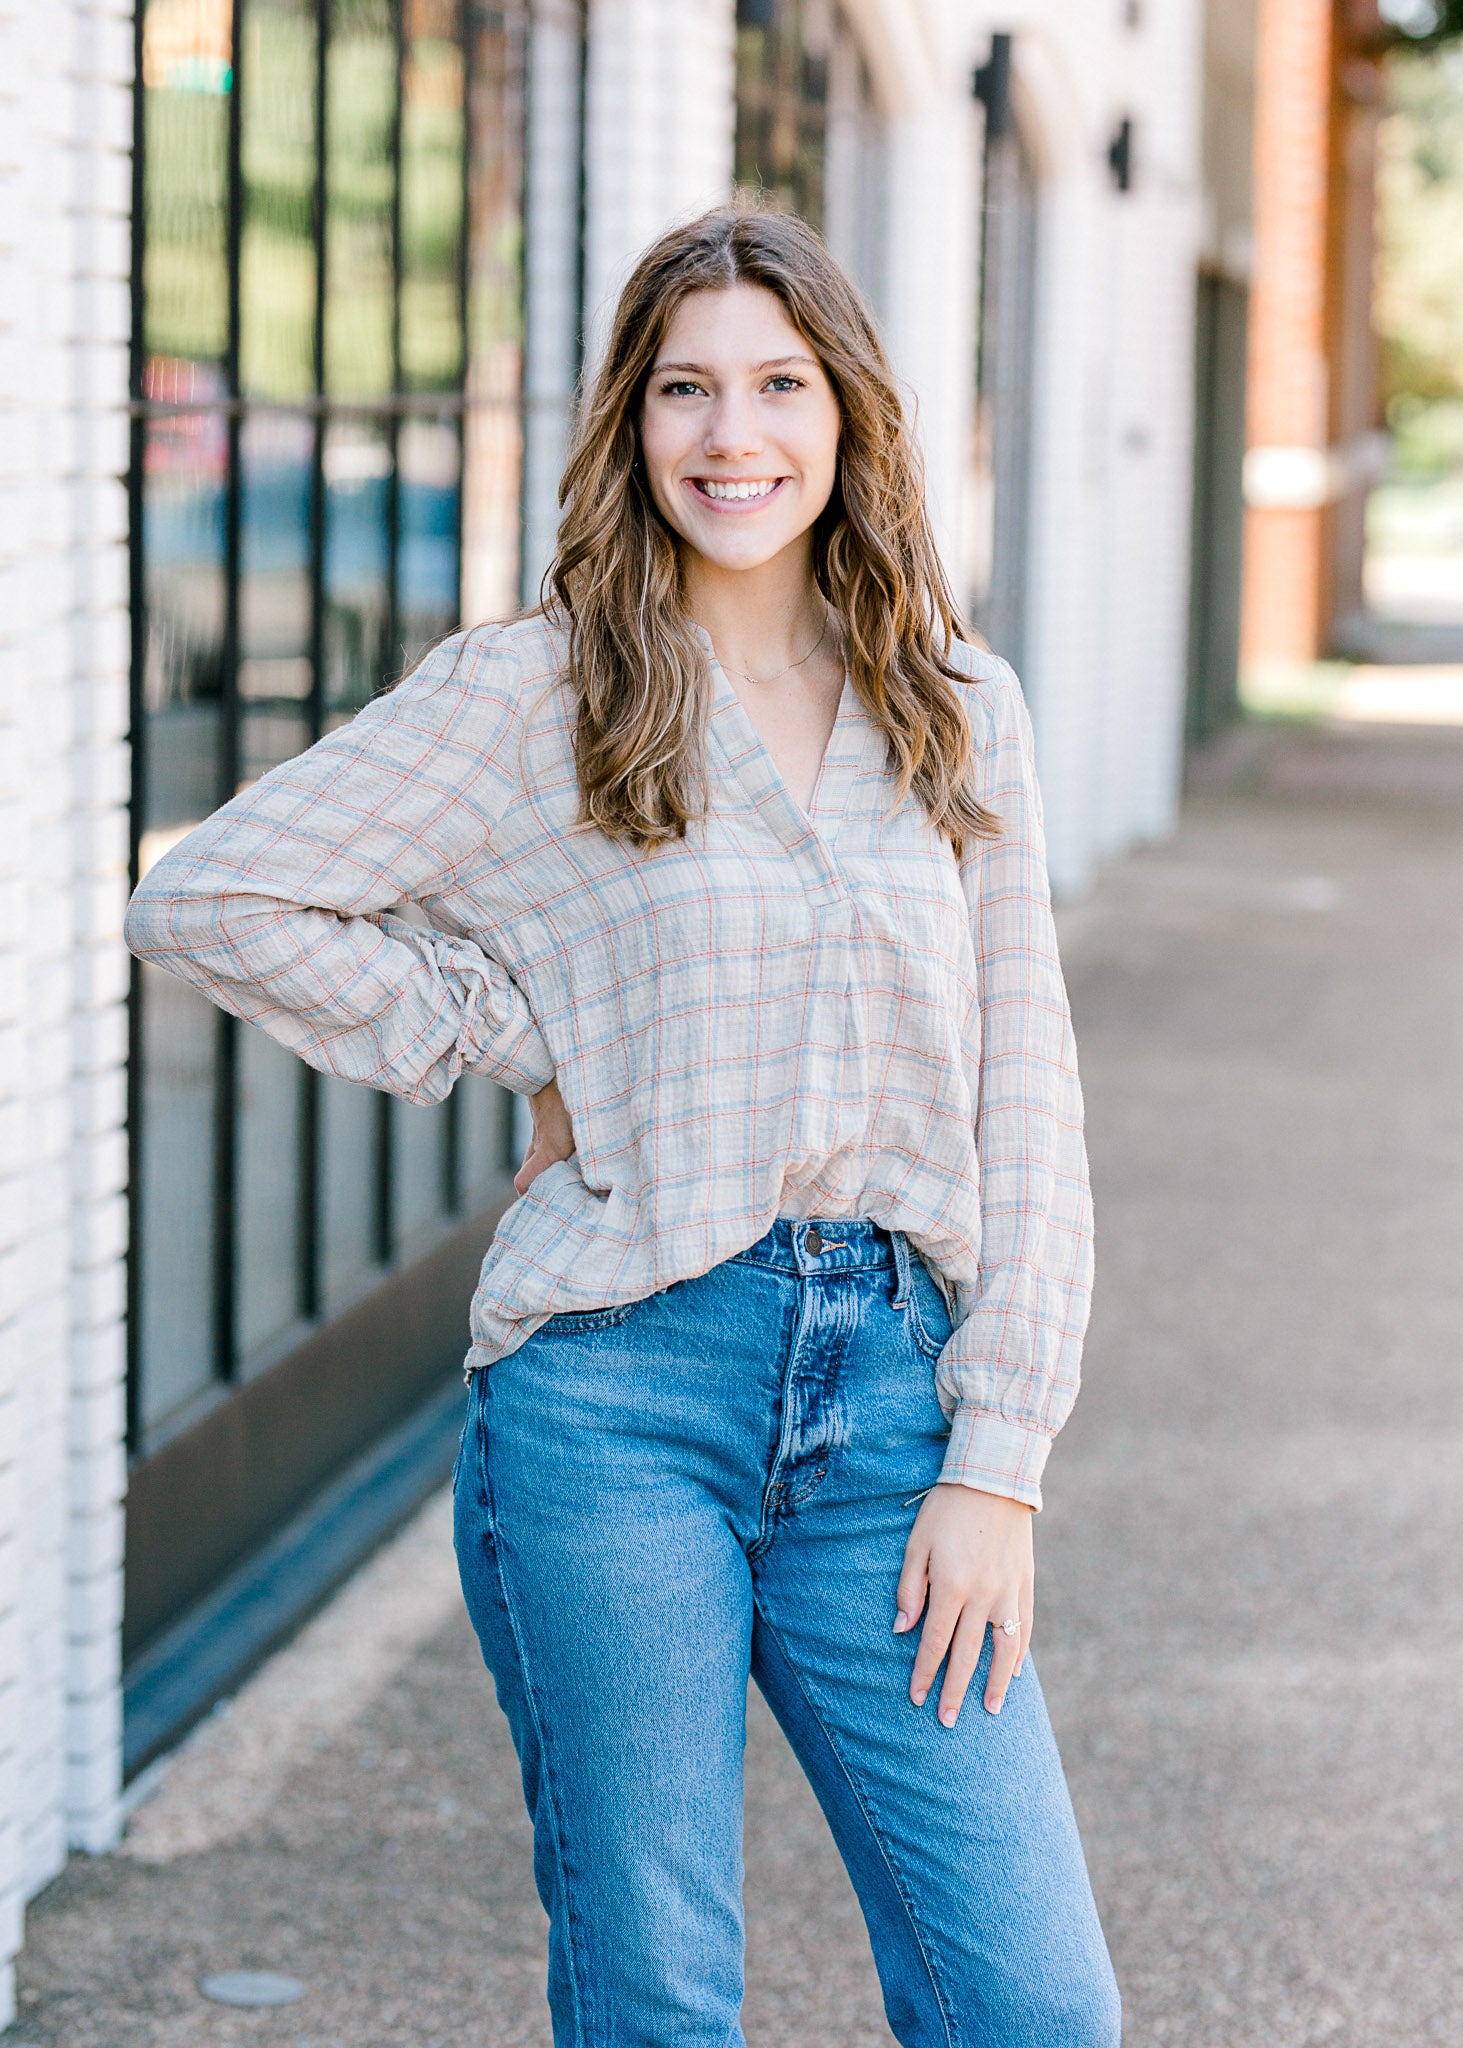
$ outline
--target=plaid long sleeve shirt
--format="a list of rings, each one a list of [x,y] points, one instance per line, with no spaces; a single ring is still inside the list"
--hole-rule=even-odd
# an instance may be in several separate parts
[[[128,908],[127,943],[327,1072],[420,1102],[440,1101],[466,1069],[528,1094],[556,1077],[574,1126],[576,1154],[544,1171],[501,1219],[472,1305],[470,1369],[507,1355],[554,1313],[631,1301],[702,1272],[753,1244],[777,1216],[864,1217],[907,1234],[945,1287],[955,1327],[934,1371],[951,1432],[943,1477],[1039,1505],[1044,1459],[1074,1399],[1091,1282],[1091,1210],[1072,1031],[1053,932],[1029,723],[1014,674],[990,654],[959,647],[982,800],[1003,819],[1000,838],[973,841],[958,864],[913,797],[896,806],[882,737],[847,683],[809,812],[795,804],[714,657],[706,752],[710,809],[684,839],[645,854],[579,822],[562,630],[535,618],[458,635],[350,723],[263,777],[184,838],[149,871]],[[420,905],[430,930],[396,914],[403,903]]]

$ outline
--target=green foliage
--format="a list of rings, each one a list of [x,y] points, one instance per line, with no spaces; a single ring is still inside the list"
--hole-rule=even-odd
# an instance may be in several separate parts
[[[245,197],[241,253],[241,376],[246,392],[285,400],[303,398],[313,387],[313,339],[315,280],[313,221],[315,160],[313,23],[289,9],[254,5],[245,16],[242,164]]]
[[[1397,395],[1389,404],[1387,417],[1393,436],[1393,469],[1401,476],[1433,476],[1453,470],[1463,472],[1463,398],[1445,398],[1430,401],[1410,392]]]
[[[225,249],[228,113],[227,97],[205,92],[172,92],[148,89],[145,107],[148,183],[145,244],[145,278],[148,350],[156,356],[217,360],[223,356],[227,339],[228,295]]]
[[[1377,254],[1375,312],[1382,362],[1383,389],[1391,422],[1400,428],[1407,401],[1463,398],[1463,50],[1398,50],[1387,62],[1389,110],[1380,127],[1377,190]]]

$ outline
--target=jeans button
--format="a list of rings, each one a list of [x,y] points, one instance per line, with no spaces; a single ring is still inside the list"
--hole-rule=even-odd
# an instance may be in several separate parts
[[[805,1239],[805,1245],[807,1252],[815,1258],[823,1252],[823,1239],[818,1229],[815,1227],[808,1230]]]

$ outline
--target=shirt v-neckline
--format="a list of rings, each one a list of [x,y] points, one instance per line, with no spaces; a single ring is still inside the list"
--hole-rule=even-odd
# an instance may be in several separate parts
[[[846,668],[835,719],[826,744],[806,810],[798,803],[720,662],[707,631],[698,626],[694,629],[707,654],[713,687],[710,727],[734,776],[786,845],[794,847],[830,836],[842,812],[848,777],[862,753],[858,697]]]

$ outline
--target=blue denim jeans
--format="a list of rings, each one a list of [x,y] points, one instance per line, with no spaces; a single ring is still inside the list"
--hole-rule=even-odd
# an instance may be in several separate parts
[[[748,1252],[631,1306],[554,1317],[517,1351],[474,1376],[455,1483],[457,1551],[466,1600],[516,1745],[534,1834],[536,1882],[550,1921],[549,1999],[557,2048],[735,2048],[742,2043],[742,1778],[747,1678],[755,1678],[816,1792],[863,1906],[891,2031],[906,2048],[1108,2048],[1119,2040],[1119,2002],[1047,1713],[1030,1658],[996,1718],[980,1705],[990,1641],[956,1727],[937,1723],[937,1686],[920,1710],[907,1696],[918,1633],[892,1634],[897,1576],[919,1496],[938,1479],[947,1427],[934,1391],[933,1362],[950,1328],[941,1291],[903,1239],[861,1220],[814,1225],[780,1221]]]

